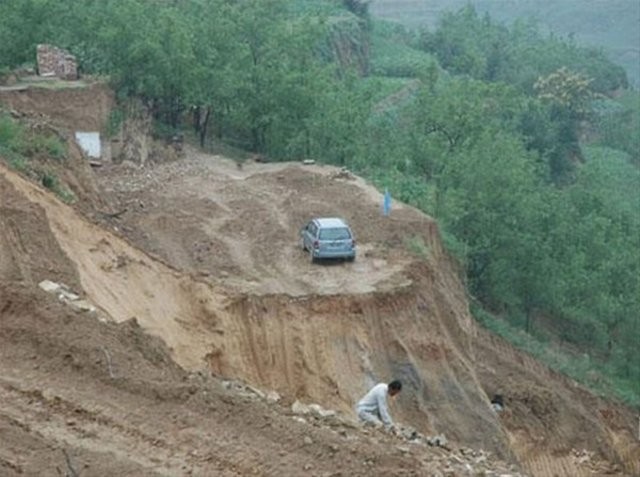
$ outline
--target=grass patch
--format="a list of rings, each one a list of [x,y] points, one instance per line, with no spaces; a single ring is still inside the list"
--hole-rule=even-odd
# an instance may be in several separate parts
[[[467,260],[469,249],[467,244],[457,239],[454,235],[450,233],[445,230],[442,230],[441,233],[442,240],[445,250],[459,262],[459,263],[466,268],[467,264]]]
[[[67,145],[59,138],[53,134],[46,134],[26,129],[23,125],[16,121],[6,112],[0,111],[0,157],[13,169],[40,182],[45,187],[53,192],[62,200],[67,203],[75,202],[76,198],[72,191],[58,179],[56,175],[51,172],[42,170],[36,161],[31,160],[33,156],[50,158],[60,161],[67,157]]]
[[[28,173],[29,169],[26,159],[20,156],[18,156],[9,159],[8,163],[11,168],[19,172],[24,173]],[[2,154],[2,151],[0,151],[0,154]]]
[[[4,152],[11,151],[17,153],[21,153],[24,148],[24,130],[21,125],[12,119],[10,115],[0,110],[0,151]]]
[[[5,112],[0,111],[0,152],[10,160],[20,157],[40,155],[59,160],[65,159],[67,155],[67,147],[64,141],[53,134],[42,133],[28,129]]]
[[[32,154],[42,154],[57,160],[62,160],[66,158],[67,154],[67,149],[66,144],[54,135],[34,134],[30,139],[29,144],[25,152]]]

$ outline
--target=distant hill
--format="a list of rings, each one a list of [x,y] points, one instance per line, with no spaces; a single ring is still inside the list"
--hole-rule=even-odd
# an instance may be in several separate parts
[[[372,4],[372,13],[377,16],[401,22],[412,27],[424,25],[431,29],[435,28],[442,12],[449,10],[456,10],[469,3],[473,4],[479,12],[487,12],[496,20],[508,23],[520,17],[534,17],[539,21],[541,26],[552,32],[565,36],[572,35],[582,44],[604,48],[611,59],[625,68],[631,82],[636,88],[640,86],[640,2],[636,0],[393,0],[375,0]]]

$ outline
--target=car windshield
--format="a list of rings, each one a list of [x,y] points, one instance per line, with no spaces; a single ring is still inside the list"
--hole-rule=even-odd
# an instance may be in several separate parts
[[[351,237],[349,230],[343,227],[341,228],[328,228],[320,230],[319,238],[322,240],[343,240],[350,239]]]

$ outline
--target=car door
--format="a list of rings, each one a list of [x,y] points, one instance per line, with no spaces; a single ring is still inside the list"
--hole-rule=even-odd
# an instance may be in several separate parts
[[[302,230],[302,238],[304,247],[308,250],[312,250],[311,249],[314,239],[314,226],[313,222],[309,222]]]

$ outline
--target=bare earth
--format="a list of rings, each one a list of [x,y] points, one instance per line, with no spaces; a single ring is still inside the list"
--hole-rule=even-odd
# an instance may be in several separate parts
[[[395,202],[390,218],[380,216],[381,195],[367,183],[328,166],[247,163],[240,169],[233,161],[188,148],[182,160],[139,167],[126,163],[91,172],[86,165],[72,163],[85,199],[74,208],[60,202],[49,192],[0,164],[0,475],[244,476],[501,475],[640,475],[640,448],[635,437],[637,417],[625,406],[600,399],[478,327],[469,315],[466,293],[454,265],[443,250],[436,223],[416,210]],[[396,377],[406,386],[391,410],[397,421],[426,435],[445,434],[447,449],[419,445],[355,425],[352,406],[371,384]],[[312,264],[297,242],[298,229],[313,215],[337,215],[349,220],[356,234],[360,254],[354,263]],[[45,279],[64,284],[97,308],[93,313],[78,311],[37,287]],[[293,412],[291,404],[297,400],[337,411],[338,417],[325,419]],[[488,404],[493,393],[505,394],[507,410],[497,415]]]

